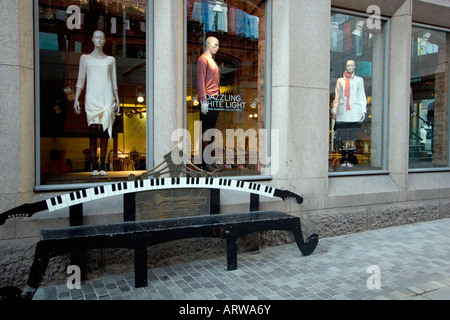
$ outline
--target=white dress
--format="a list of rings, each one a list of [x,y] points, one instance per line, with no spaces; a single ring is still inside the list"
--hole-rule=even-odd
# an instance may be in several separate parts
[[[83,89],[86,81],[85,107],[88,123],[88,125],[95,124],[102,124],[103,130],[108,131],[109,137],[112,137],[112,129],[115,118],[115,103],[113,90],[117,90],[116,65],[116,61],[114,57],[108,56],[104,58],[96,58],[90,55],[82,55],[80,59],[78,80],[76,87]]]

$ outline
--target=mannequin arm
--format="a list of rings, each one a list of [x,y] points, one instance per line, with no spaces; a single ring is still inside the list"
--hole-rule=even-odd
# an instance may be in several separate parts
[[[207,115],[208,111],[208,102],[204,101],[202,101],[201,104],[201,112],[205,115]]]
[[[365,120],[366,116],[366,115],[367,114],[363,113],[359,122],[361,123]]]
[[[116,89],[114,89],[114,93],[115,103],[115,110],[116,114],[119,114],[120,112],[120,104],[118,90]]]
[[[75,98],[74,99],[74,105],[75,113],[80,115],[81,111],[81,110],[79,102],[79,98],[85,84],[86,74],[86,69],[85,54],[80,57],[79,65],[78,78],[76,86]]]
[[[77,87],[76,86],[76,91],[74,101],[74,109],[76,114],[80,114],[81,112],[81,108],[79,103],[79,99],[82,89],[83,88]]]

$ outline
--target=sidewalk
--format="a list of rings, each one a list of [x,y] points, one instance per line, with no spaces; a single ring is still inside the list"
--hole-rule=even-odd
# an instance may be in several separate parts
[[[302,256],[295,244],[286,245],[262,249],[257,253],[244,253],[238,255],[238,269],[234,271],[226,271],[226,257],[196,261],[149,270],[149,285],[144,288],[134,288],[134,274],[108,276],[100,279],[92,279],[82,284],[81,290],[69,290],[65,283],[57,286],[40,287],[33,300],[293,300],[450,300],[450,219],[429,222],[414,224],[325,239],[321,239],[314,253],[307,257]]]

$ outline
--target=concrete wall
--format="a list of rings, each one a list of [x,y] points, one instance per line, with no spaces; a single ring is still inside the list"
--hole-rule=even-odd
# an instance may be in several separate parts
[[[305,197],[304,205],[262,198],[261,209],[279,209],[302,217],[306,234],[317,232],[321,238],[404,224],[450,217],[450,172],[408,173],[408,159],[410,55],[411,22],[422,18],[425,22],[430,13],[448,12],[450,8],[446,3],[406,0],[384,1],[314,0],[277,0],[272,2],[272,85],[271,126],[279,131],[280,168],[271,181],[261,183],[288,189]],[[377,4],[390,19],[388,138],[388,174],[364,176],[328,176],[329,39],[330,6],[365,12],[370,4]],[[0,121],[0,198],[0,212],[25,202],[36,201],[54,196],[59,193],[34,193],[34,117],[33,8],[30,0],[0,0],[0,23],[6,30],[0,37],[0,117],[8,121]],[[172,131],[183,126],[183,43],[183,1],[155,1],[154,10],[154,95],[154,158],[157,163],[167,151]],[[8,220],[0,229],[0,286],[23,284],[28,273],[40,229],[68,226],[68,209],[53,213],[43,212],[30,219],[17,218]],[[160,258],[162,263],[170,263],[172,254],[177,259],[199,258],[223,252],[223,243],[201,242],[156,247],[151,254]],[[122,200],[118,197],[85,204],[85,224],[119,222]],[[93,277],[102,271],[116,272],[121,270],[107,267],[117,259],[117,252],[97,251],[90,253]],[[248,197],[235,192],[222,192],[222,213],[229,213],[248,209]],[[46,277],[47,282],[63,278],[68,261],[66,257],[53,264]],[[292,241],[287,235],[270,233],[262,236],[263,243],[270,245]],[[131,256],[121,253],[122,259],[116,261],[117,268]],[[415,5],[420,6],[421,11],[414,10]],[[105,267],[98,261],[106,261]]]

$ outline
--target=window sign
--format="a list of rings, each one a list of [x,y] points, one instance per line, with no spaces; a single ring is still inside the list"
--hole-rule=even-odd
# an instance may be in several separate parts
[[[335,173],[342,173],[379,170],[383,170],[383,146],[384,84],[385,80],[384,67],[385,44],[384,37],[384,22],[378,19],[375,25],[370,18],[355,16],[346,13],[332,12],[330,24],[331,71],[330,78],[330,116],[329,171]]]
[[[147,121],[146,88],[146,14],[147,0],[102,1],[94,0],[38,0],[39,18],[38,22],[39,99],[38,103],[39,125],[39,143],[40,185],[56,184],[100,182],[113,179],[127,179],[130,172],[146,170],[146,125]]]
[[[449,163],[448,139],[449,135],[448,127],[449,93],[449,55],[450,33],[423,28],[413,27],[412,38],[411,82],[410,125],[409,169],[424,169],[448,167]]]

